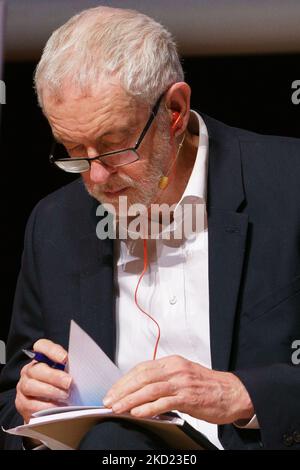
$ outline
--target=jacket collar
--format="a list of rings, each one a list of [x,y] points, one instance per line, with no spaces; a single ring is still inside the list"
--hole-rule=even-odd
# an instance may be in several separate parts
[[[207,116],[203,116],[209,135],[208,191],[207,196],[209,249],[209,286],[210,308],[210,327],[212,366],[214,369],[227,370],[230,364],[230,356],[234,326],[238,305],[244,259],[248,222],[248,215],[237,211],[242,207],[245,196],[243,185],[241,159],[239,141],[233,129]]]

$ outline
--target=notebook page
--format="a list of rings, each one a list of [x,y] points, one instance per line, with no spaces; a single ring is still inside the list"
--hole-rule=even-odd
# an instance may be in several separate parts
[[[123,374],[91,337],[72,320],[70,330],[68,364],[68,370],[73,379],[72,389],[70,395],[68,405],[83,405],[98,406],[102,405],[102,401],[107,392],[110,388]]]

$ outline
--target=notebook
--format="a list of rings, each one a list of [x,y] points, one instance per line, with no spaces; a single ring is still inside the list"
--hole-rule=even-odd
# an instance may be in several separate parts
[[[67,405],[37,412],[31,418],[28,424],[23,425],[7,430],[6,433],[29,437],[39,440],[49,448],[55,450],[72,450],[77,448],[81,440],[92,426],[106,419],[121,419],[129,421],[134,421],[140,426],[150,429],[163,439],[167,445],[174,449],[217,449],[214,445],[210,443],[206,437],[194,429],[174,412],[167,413],[148,419],[134,417],[128,413],[117,415],[110,409],[103,406],[102,401],[108,390],[123,375],[118,368],[88,334],[72,320],[70,328],[69,348],[67,369],[73,379],[72,387]]]

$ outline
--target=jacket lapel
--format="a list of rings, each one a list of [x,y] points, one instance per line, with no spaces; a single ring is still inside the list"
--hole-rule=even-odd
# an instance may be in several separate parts
[[[248,215],[237,212],[244,199],[244,191],[243,186],[239,142],[229,129],[210,118],[206,117],[204,119],[208,129],[209,137],[209,157],[207,204],[208,216],[209,260],[210,327],[212,368],[220,370],[228,370],[234,325],[237,308],[243,268],[248,222]]]
[[[98,203],[95,202],[94,213],[92,217],[94,229],[91,233],[81,239],[79,248],[80,276],[80,295],[81,303],[79,311],[74,316],[75,320],[95,341],[114,362],[115,357],[116,333],[114,310],[114,296],[113,259],[113,240],[108,239],[102,240],[98,239],[96,233],[96,226],[99,221],[96,217],[96,208]]]

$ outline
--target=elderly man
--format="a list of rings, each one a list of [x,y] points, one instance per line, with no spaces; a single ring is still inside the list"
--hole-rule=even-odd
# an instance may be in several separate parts
[[[55,141],[51,153],[51,161],[64,171],[81,174],[80,178],[41,201],[33,211],[27,226],[22,265],[17,287],[8,348],[8,361],[1,378],[0,418],[2,427],[10,427],[28,421],[33,412],[61,404],[67,399],[72,379],[67,373],[34,361],[27,363],[20,350],[32,347],[59,362],[66,361],[70,320],[74,318],[116,363],[124,374],[108,393],[103,403],[117,413],[128,412],[137,417],[148,417],[175,409],[192,427],[206,435],[219,449],[300,448],[300,370],[292,362],[292,343],[300,334],[300,196],[300,143],[295,139],[263,136],[227,126],[190,109],[190,87],[184,80],[182,69],[172,37],[159,23],[135,11],[97,7],[76,15],[54,33],[48,41],[36,71],[35,81],[39,102],[52,130]],[[172,208],[169,224],[165,225],[156,217],[161,230],[171,236],[131,237],[100,237],[97,230],[99,203],[111,208],[118,227],[130,213],[130,207],[138,203],[145,207],[144,220],[155,219],[150,210],[153,203]],[[150,449],[167,448],[161,439],[135,425],[116,420],[94,426],[81,441],[80,449]],[[203,224],[179,238],[174,236],[178,211],[185,204],[203,208]],[[3,436],[4,448],[22,448],[21,438]],[[121,196],[126,199],[128,212],[123,213],[120,206]]]

